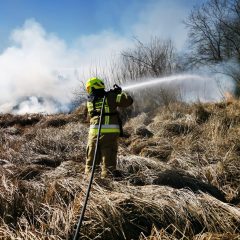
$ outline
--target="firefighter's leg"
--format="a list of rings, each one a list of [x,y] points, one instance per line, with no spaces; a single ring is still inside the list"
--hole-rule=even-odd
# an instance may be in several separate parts
[[[102,145],[102,149],[101,147],[102,153],[102,171],[101,176],[103,177],[107,177],[109,174],[110,176],[115,169],[116,171],[117,158],[118,140],[118,136],[112,134],[108,134],[103,140]]]
[[[89,174],[91,171],[92,166],[95,152],[96,140],[96,136],[94,135],[89,135],[88,140],[87,151],[87,155],[85,169],[85,174]],[[100,147],[98,153],[96,160],[96,168],[97,170],[100,169],[100,164],[101,154]]]

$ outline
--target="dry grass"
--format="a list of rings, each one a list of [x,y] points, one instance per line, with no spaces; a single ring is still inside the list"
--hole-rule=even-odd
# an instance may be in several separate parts
[[[215,104],[196,104],[192,106],[185,104],[170,104],[147,114],[143,113],[127,122],[125,128],[129,138],[120,139],[118,166],[123,176],[116,181],[100,179],[97,172],[81,233],[81,239],[139,239],[143,240],[178,239],[193,239],[197,240],[214,239],[240,239],[240,188],[240,161],[239,157],[240,149],[240,101],[234,100]],[[72,114],[50,116],[34,115],[14,116],[7,114],[0,117],[0,239],[72,239],[88,182],[84,174],[84,166],[87,135],[86,114],[83,106]]]
[[[240,223],[240,211],[237,209],[221,202],[210,196],[202,193],[197,195],[187,189],[177,190],[163,186],[158,186],[128,187],[119,183],[110,187],[110,190],[104,190],[101,188],[94,189],[92,197],[86,217],[86,222],[83,229],[83,234],[89,234],[89,229],[91,228],[92,237],[99,235],[104,239],[130,239],[135,238],[141,234],[149,235],[153,224],[159,229],[165,229],[169,234],[173,234],[178,238],[185,236],[189,238],[203,231],[216,232],[220,233],[229,232],[236,232]],[[168,227],[171,225],[176,227],[175,229]],[[180,231],[174,232],[176,228]],[[101,207],[98,206],[101,202]]]

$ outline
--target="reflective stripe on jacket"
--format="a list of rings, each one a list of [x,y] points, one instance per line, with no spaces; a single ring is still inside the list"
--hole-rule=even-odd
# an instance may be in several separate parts
[[[104,114],[103,118],[102,123],[101,133],[120,133],[120,128],[119,128],[117,112],[117,107],[126,107],[130,106],[133,102],[133,100],[130,96],[125,93],[117,94],[115,92],[111,91],[107,93],[104,108]],[[99,98],[95,103],[95,112],[94,110],[94,106],[93,102],[88,101],[87,104],[88,112],[91,117],[90,122],[90,133],[95,134],[98,132],[99,116],[100,115],[103,98]]]
[[[106,125],[104,123],[101,127],[101,133],[120,133],[120,130],[119,125],[115,124],[110,124]],[[90,133],[95,134],[99,133],[98,132],[98,129],[99,125],[90,125]]]

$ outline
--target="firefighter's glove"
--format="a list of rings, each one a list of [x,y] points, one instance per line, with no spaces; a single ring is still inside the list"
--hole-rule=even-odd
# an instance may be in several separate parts
[[[122,92],[122,88],[120,87],[116,84],[114,84],[113,89],[113,91],[117,94],[121,94]]]

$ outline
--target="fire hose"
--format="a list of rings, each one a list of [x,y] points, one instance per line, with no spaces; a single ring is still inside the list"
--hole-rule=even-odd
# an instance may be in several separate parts
[[[86,193],[86,194],[82,209],[78,222],[77,226],[73,240],[78,240],[80,236],[80,231],[84,217],[85,212],[88,200],[90,193],[92,182],[93,182],[94,174],[96,166],[96,161],[98,152],[99,144],[99,140],[101,132],[102,123],[102,119],[104,107],[106,99],[106,94],[103,98],[102,106],[101,107],[100,117],[99,121],[97,138],[96,143],[95,149],[94,156],[91,173],[90,179]]]

